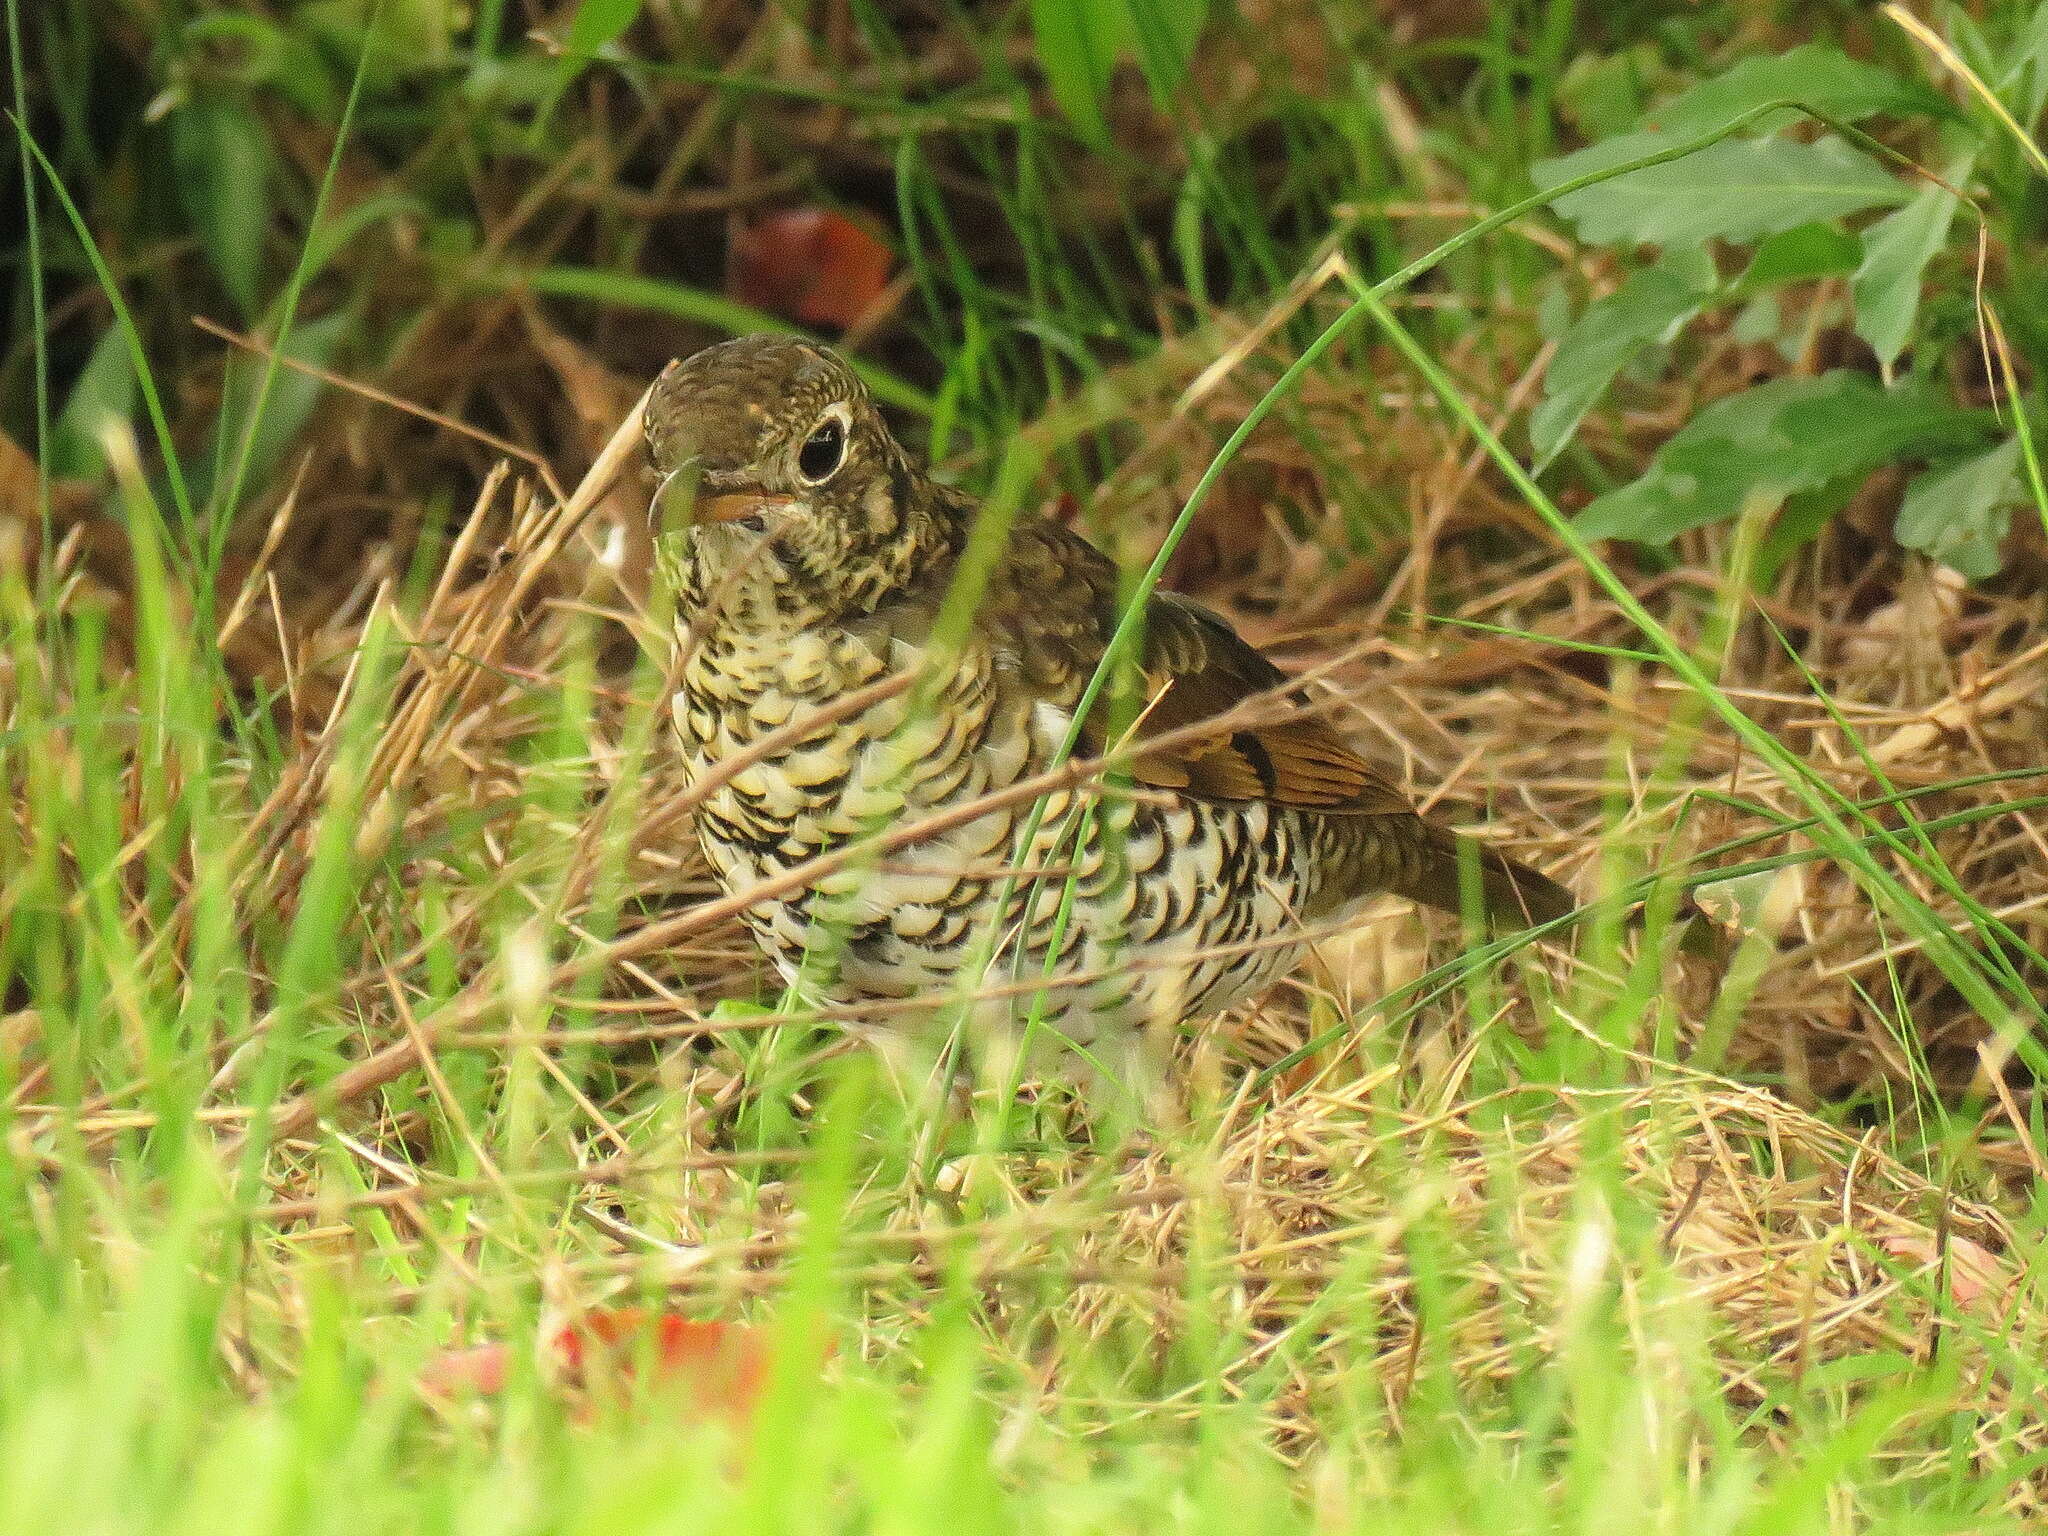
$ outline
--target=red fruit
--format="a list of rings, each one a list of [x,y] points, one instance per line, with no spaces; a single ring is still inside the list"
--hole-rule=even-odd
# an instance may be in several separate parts
[[[801,207],[765,215],[736,235],[730,254],[727,286],[731,296],[753,307],[802,324],[846,329],[860,319],[879,299],[887,287],[894,254],[869,229],[844,214],[814,207]]]

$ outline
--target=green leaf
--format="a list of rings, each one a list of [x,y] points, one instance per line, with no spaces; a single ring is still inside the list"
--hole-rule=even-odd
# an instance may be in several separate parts
[[[2000,545],[2010,525],[2010,507],[2021,497],[2018,473],[2022,445],[2016,435],[1984,452],[1947,467],[1925,471],[1909,485],[1896,520],[1895,533],[1901,545],[1918,550],[1972,580],[1981,580],[1997,572],[2001,563]]]
[[[310,6],[296,9],[287,28],[250,12],[219,9],[203,10],[181,28],[178,37],[179,71],[202,92],[232,85],[232,97],[246,100],[253,91],[275,91],[303,114],[322,123],[331,123],[342,111],[343,93],[323,57],[319,28],[305,24]],[[374,44],[371,37],[361,35],[361,18],[338,56],[351,58]],[[392,7],[386,5],[372,31],[383,36],[392,32]]]
[[[1788,496],[1757,548],[1753,560],[1754,584],[1769,588],[1791,557],[1818,536],[1827,523],[1845,508],[1868,476],[1857,471],[1824,485]]]
[[[1979,441],[1994,423],[1990,412],[1957,407],[1925,381],[1909,381],[1889,387],[1863,373],[1842,368],[1821,376],[1812,392],[1788,400],[1776,418],[1773,430],[1782,435],[1787,445],[1769,467],[1795,488],[1804,488],[1841,475]]]
[[[537,114],[532,132],[536,141],[558,100],[596,55],[616,41],[638,16],[644,0],[581,0],[562,43],[562,51],[555,63],[551,87],[542,110]]]
[[[100,338],[52,427],[52,441],[48,456],[50,474],[59,478],[97,479],[105,468],[100,442],[102,432],[109,423],[130,421],[134,414],[138,385],[132,358],[122,329],[111,326]]]
[[[1900,460],[1975,443],[1991,423],[1988,413],[1955,407],[1918,380],[1887,388],[1855,370],[1835,370],[1817,378],[1785,377],[1727,397],[1707,407],[1666,443],[1641,479],[1595,500],[1575,520],[1586,537],[1625,537],[1660,544],[1687,530],[1730,518],[1760,501],[1777,506],[1788,496]]]
[[[1110,136],[1101,108],[1117,60],[1135,45],[1133,16],[1125,0],[1031,0],[1030,11],[1039,60],[1055,102],[1081,134],[1099,147],[1109,148]]]
[[[1616,53],[1581,52],[1567,65],[1555,88],[1558,107],[1589,142],[1633,131],[1642,115],[1647,82],[1655,80],[1662,65],[1655,44],[1641,43]]]
[[[2005,76],[2000,82],[2001,88],[2024,81],[2023,107],[2017,112],[2023,126],[2031,126],[2039,117],[2044,105],[2048,105],[2048,5],[2036,5],[2030,20],[2015,39]]]
[[[1138,63],[1156,102],[1163,107],[1184,84],[1189,65],[1207,18],[1208,0],[1120,0],[1128,10]]]
[[[1645,114],[1645,127],[1679,141],[1709,133],[1751,109],[1776,100],[1793,100],[1842,120],[1854,120],[1880,112],[1924,106],[1927,97],[1884,69],[1854,60],[1830,45],[1809,43],[1780,54],[1765,54],[1746,59],[1721,75],[1705,80]],[[1780,125],[1791,118],[1789,110],[1784,120],[1774,114],[1764,121]]]
[[[1839,276],[1856,270],[1865,248],[1860,237],[1823,222],[1803,225],[1770,237],[1758,247],[1749,266],[1735,284],[1739,292],[1748,293],[1779,284]]]
[[[732,998],[717,1001],[709,1011],[707,1018],[710,1023],[754,1022],[777,1017],[776,1009],[751,1000]]]
[[[1635,271],[1615,292],[1593,303],[1561,338],[1546,375],[1544,397],[1531,416],[1529,429],[1536,470],[1546,466],[1569,440],[1582,418],[1624,367],[1649,346],[1665,342],[1700,309],[1706,294],[1664,264]]]
[[[1743,241],[1905,200],[1911,192],[1871,159],[1832,137],[1809,144],[1787,139],[1726,139],[1678,160],[1634,171],[1563,197],[1554,206],[1559,214],[1575,222],[1582,239],[1595,243],[1689,244],[1712,238]],[[1681,140],[1647,132],[1606,141],[1564,157],[1538,162],[1531,170],[1537,186],[1546,187],[1672,147]]]
[[[204,502],[216,489],[212,476],[225,466],[231,468],[248,435],[248,463],[242,481],[245,486],[262,484],[303,429],[326,386],[322,380],[285,366],[277,367],[260,416],[251,421],[261,380],[269,364],[266,358],[237,356],[229,366],[217,419],[215,446],[194,494]],[[322,368],[331,364],[338,344],[356,318],[349,310],[341,310],[294,328],[279,351],[283,357]]]
[[[182,66],[190,78],[214,84],[230,82],[246,88],[270,83],[282,65],[287,45],[285,32],[262,16],[230,11],[197,15],[179,30],[177,46]]]
[[[263,244],[269,223],[271,154],[261,120],[240,102],[221,94],[203,92],[171,116],[171,149],[177,187],[189,224],[196,231],[221,284],[245,320],[252,320],[260,308]]]
[[[1735,340],[1746,345],[1782,340],[1782,323],[1780,307],[1774,294],[1765,291],[1748,301],[1736,314],[1728,333]]]
[[[1851,285],[1857,334],[1868,342],[1887,369],[1897,360],[1911,336],[1920,301],[1922,276],[1928,263],[1945,243],[1960,199],[1943,186],[1929,182],[1904,206],[1872,226],[1864,238],[1864,256]],[[1974,165],[1973,155],[1949,167],[1944,179],[1954,186],[1966,186]]]
[[[582,0],[563,43],[566,52],[585,60],[618,39],[637,17],[642,7],[642,0]]]

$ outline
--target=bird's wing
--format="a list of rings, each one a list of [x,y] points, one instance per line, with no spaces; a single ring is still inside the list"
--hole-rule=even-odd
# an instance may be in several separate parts
[[[1309,715],[1249,728],[1222,729],[1147,751],[1145,741],[1220,716],[1249,699],[1285,685],[1285,676],[1216,613],[1177,595],[1159,593],[1148,604],[1140,665],[1146,697],[1137,728],[1137,755],[1131,770],[1135,782],[1211,800],[1244,802],[1258,800],[1336,815],[1411,815],[1412,807],[1404,795],[1344,744],[1326,723]]]
[[[1218,615],[1175,594],[1154,594],[1146,604],[1144,633],[1131,674],[1088,714],[1078,748],[1091,758],[1121,746],[1134,784],[1207,801],[1282,806],[1349,823],[1333,841],[1330,864],[1303,910],[1309,916],[1334,910],[1351,897],[1382,889],[1453,912],[1463,912],[1474,867],[1483,908],[1498,922],[1517,926],[1559,918],[1574,909],[1573,894],[1555,880],[1420,818],[1401,792],[1348,748],[1325,723],[1306,715],[1249,729],[1220,723],[1235,707],[1263,694],[1289,695],[1286,677]],[[976,610],[975,622],[1017,707],[1035,713],[1049,707],[1063,735],[1118,623],[1115,566],[1076,533],[1041,519],[1025,519],[1013,528]]]
[[[1098,704],[1084,728],[1079,750],[1093,757],[1120,743],[1137,748],[1127,767],[1135,783],[1213,801],[1274,803],[1336,815],[1412,815],[1412,806],[1398,790],[1348,748],[1324,722],[1305,716],[1270,725],[1217,729],[1148,749],[1147,742],[1216,717],[1285,683],[1284,675],[1213,611],[1175,594],[1157,593],[1148,602],[1136,673],[1114,703]],[[1013,528],[978,615],[993,645],[1007,653],[1018,681],[1031,697],[1071,710],[1098,664],[1117,622],[1116,567],[1075,532],[1040,519],[1023,519]]]

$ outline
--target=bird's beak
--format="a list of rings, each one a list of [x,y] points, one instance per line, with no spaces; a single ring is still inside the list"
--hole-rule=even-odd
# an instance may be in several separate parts
[[[757,491],[734,491],[701,496],[697,499],[694,511],[695,521],[702,523],[754,523],[765,526],[766,517],[786,511],[790,504],[790,498]]]
[[[665,479],[656,493],[655,503],[663,512],[680,514],[685,508],[670,506],[672,499],[687,490],[696,490],[688,509],[688,521],[699,524],[743,525],[757,531],[765,531],[769,517],[787,511],[792,499],[756,490],[707,492],[687,481],[678,469]]]

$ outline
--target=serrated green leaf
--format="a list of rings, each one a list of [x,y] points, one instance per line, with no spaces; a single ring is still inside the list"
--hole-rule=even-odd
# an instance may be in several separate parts
[[[1920,301],[1922,279],[1926,266],[1946,242],[1960,200],[1943,185],[1928,183],[1907,204],[1872,226],[1864,238],[1864,257],[1851,283],[1856,332],[1868,343],[1887,368],[1901,355],[1911,336]],[[1973,155],[1950,167],[1944,178],[1951,186],[1966,186],[1974,166]]]
[[[1739,292],[1751,292],[1779,284],[1839,276],[1855,270],[1863,255],[1863,242],[1858,236],[1824,223],[1806,224],[1770,237],[1758,246],[1750,264],[1735,284]]]
[[[1577,524],[1586,537],[1625,537],[1659,544],[1691,529],[1733,517],[1746,506],[1782,503],[1787,496],[1921,454],[1969,445],[1983,436],[1991,421],[1989,413],[1956,408],[1918,380],[1887,388],[1859,372],[1838,369],[1818,377],[1777,379],[1723,399],[1706,408],[1669,440],[1640,479],[1595,501],[1579,514]]]
[[[1705,80],[1645,114],[1645,127],[1679,141],[1705,134],[1731,121],[1744,112],[1776,100],[1793,100],[1845,121],[1916,106],[1926,99],[1900,78],[1876,66],[1856,61],[1829,45],[1809,42],[1784,53],[1752,56],[1718,76]],[[1774,114],[1765,121],[1778,126],[1782,121]]]
[[[1956,464],[1923,472],[1909,485],[1896,520],[1895,534],[1901,545],[1921,551],[1973,581],[1995,574],[2001,565],[2000,545],[2010,525],[2010,508],[2020,497],[2018,470],[2022,445],[2016,436]]]
[[[1567,195],[1552,206],[1577,225],[1581,238],[1594,243],[1678,245],[1716,238],[1743,241],[1905,200],[1911,191],[1868,157],[1832,137],[1809,144],[1787,139],[1725,139],[1682,159],[1640,169]],[[1668,148],[1680,140],[1648,132],[1605,141],[1567,156],[1540,162],[1531,170],[1538,187],[1547,187]]]
[[[1111,139],[1101,107],[1117,60],[1135,41],[1131,12],[1124,0],[1031,0],[1030,12],[1039,61],[1056,104],[1086,139],[1106,149]]]
[[[1864,373],[1843,369],[1824,374],[1816,383],[1824,387],[1786,401],[1772,428],[1787,445],[1770,467],[1798,489],[1841,475],[1981,440],[1994,421],[1989,412],[1958,407],[1920,380],[1887,387]]]
[[[1591,304],[1562,337],[1545,377],[1545,395],[1531,416],[1529,429],[1536,470],[1546,466],[1569,440],[1586,413],[1626,365],[1647,347],[1666,341],[1702,306],[1704,292],[1662,264],[1635,271],[1615,292]]]
[[[1663,253],[1657,265],[1672,272],[1702,292],[1715,288],[1720,282],[1718,266],[1705,245],[1697,243],[1672,247]]]
[[[172,115],[171,143],[178,190],[189,223],[196,233],[223,288],[246,321],[253,319],[260,306],[263,244],[269,224],[271,151],[260,119],[238,100],[204,92]]]

